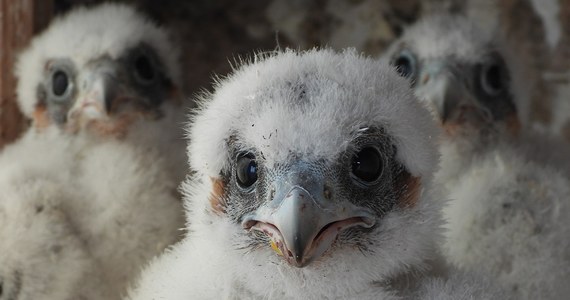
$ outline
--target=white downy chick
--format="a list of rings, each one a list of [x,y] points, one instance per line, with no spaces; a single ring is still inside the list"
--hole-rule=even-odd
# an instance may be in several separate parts
[[[214,94],[205,95],[189,129],[190,143],[188,149],[191,170],[196,173],[183,184],[188,222],[188,237],[150,264],[128,299],[446,299],[490,299],[503,297],[491,285],[445,268],[439,261],[436,248],[440,235],[440,211],[442,202],[432,186],[432,176],[437,164],[437,129],[429,113],[413,96],[407,82],[388,66],[350,51],[336,53],[330,50],[314,50],[303,52],[289,51],[261,54],[218,82]]]
[[[444,211],[448,229],[445,251],[450,261],[461,267],[492,275],[517,299],[561,299],[570,294],[570,224],[570,170],[568,157],[569,149],[565,142],[551,137],[538,135],[522,124],[518,108],[525,105],[520,92],[525,82],[515,71],[513,56],[494,34],[482,31],[466,17],[441,15],[427,18],[408,29],[400,40],[396,41],[386,56],[402,75],[410,80],[417,96],[429,106],[445,132],[440,144],[441,158],[441,169],[436,175],[435,182],[444,186],[450,201]]]
[[[177,188],[187,172],[183,126],[185,111],[179,94],[180,84],[180,72],[177,65],[178,51],[165,31],[129,6],[118,4],[104,4],[89,8],[78,8],[55,20],[45,31],[35,38],[19,58],[16,69],[19,82],[17,90],[21,109],[32,121],[32,126],[21,139],[2,151],[0,160],[2,184],[20,175],[28,178],[20,182],[51,180],[61,192],[73,192],[71,197],[59,197],[55,193],[50,201],[57,201],[73,226],[75,233],[92,258],[104,283],[99,286],[112,299],[117,299],[126,293],[127,287],[148,261],[181,238],[184,224],[183,206]],[[12,203],[27,193],[25,186],[16,187],[13,193],[1,202]],[[69,284],[70,289],[82,289],[80,285]],[[32,289],[35,282],[29,279],[26,284]],[[22,252],[20,248],[14,247],[9,251]],[[101,299],[97,295],[88,299]]]

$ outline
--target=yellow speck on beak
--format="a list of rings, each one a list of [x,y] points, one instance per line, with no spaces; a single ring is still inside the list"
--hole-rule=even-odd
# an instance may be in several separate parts
[[[271,247],[278,255],[283,256],[283,253],[282,252],[273,240],[271,240],[270,243]]]

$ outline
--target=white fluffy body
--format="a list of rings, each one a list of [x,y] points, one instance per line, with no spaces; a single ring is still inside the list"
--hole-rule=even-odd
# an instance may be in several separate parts
[[[156,147],[137,147],[123,141],[95,139],[91,136],[68,136],[53,128],[41,133],[30,131],[15,144],[5,148],[0,158],[0,185],[3,186],[0,201],[7,211],[5,215],[0,215],[0,223],[4,224],[1,234],[2,240],[16,240],[6,244],[1,256],[6,261],[0,265],[0,274],[5,274],[4,280],[15,280],[7,272],[32,273],[30,278],[23,280],[21,288],[23,295],[37,295],[35,291],[41,288],[42,299],[78,299],[79,293],[90,299],[119,299],[147,261],[181,238],[182,234],[180,230],[184,223],[180,198],[177,193],[177,184],[182,179],[168,169],[169,158]],[[33,207],[45,203],[57,208],[56,215],[65,215],[65,220],[48,218],[39,220],[33,212]],[[59,247],[70,253],[59,256],[56,264],[48,250],[40,250],[53,244],[49,234],[53,230],[64,237],[57,240]],[[94,289],[84,284],[83,272],[90,278],[101,281]],[[45,273],[37,273],[35,262],[45,260]],[[20,223],[40,224],[25,231]],[[32,242],[39,245],[38,251],[30,251]],[[18,299],[38,299],[32,296]],[[185,166],[183,159],[178,166]],[[23,234],[27,237],[20,241]]]
[[[510,133],[500,124],[495,124],[484,139],[478,129],[469,134],[444,136],[440,144],[442,166],[435,176],[435,182],[442,186],[451,200],[444,210],[446,233],[445,254],[450,261],[458,266],[491,276],[497,279],[515,299],[564,299],[570,294],[568,283],[570,279],[570,181],[569,173],[568,146],[563,141],[547,136],[541,136],[526,127],[517,136]],[[491,49],[504,49],[487,33],[479,31],[467,19],[440,16],[422,21],[408,30],[401,41],[408,44],[413,43],[416,56],[420,59],[439,57],[463,61],[476,61]],[[512,94],[518,97],[523,84],[510,64]],[[514,99],[517,106],[524,105],[524,101]],[[509,64],[508,52],[502,52]],[[524,112],[518,111],[519,116]]]
[[[418,104],[406,82],[386,65],[348,51],[339,54],[329,50],[316,50],[297,52],[291,50],[270,55],[260,55],[218,83],[214,94],[206,96],[189,130],[190,143],[188,149],[191,169],[197,173],[183,184],[188,222],[188,237],[150,264],[128,299],[403,299],[416,298],[439,299],[448,292],[450,299],[470,299],[476,295],[483,299],[492,299],[496,291],[474,280],[455,279],[437,261],[436,244],[440,236],[440,197],[432,188],[432,175],[437,165],[436,142],[438,132],[428,112]],[[242,228],[225,215],[213,212],[208,199],[215,190],[211,180],[228,168],[227,139],[235,133],[250,146],[263,150],[264,164],[272,166],[286,158],[290,152],[309,158],[333,160],[344,153],[358,128],[382,125],[398,149],[397,158],[413,175],[421,178],[421,190],[416,206],[393,210],[383,217],[373,237],[376,247],[373,253],[364,254],[355,249],[335,246],[317,262],[303,268],[291,267],[268,247],[249,251],[240,249],[246,243]],[[303,85],[304,97],[310,104],[299,104],[299,95],[292,87]]]
[[[449,192],[449,197],[453,200],[444,210],[448,223],[446,251],[450,260],[458,266],[494,276],[518,299],[562,299],[570,294],[568,283],[570,276],[570,218],[570,181],[566,175],[549,166],[530,160],[520,153],[519,149],[508,144],[499,146],[473,158],[473,162],[454,177],[441,178]]]
[[[15,279],[13,274],[21,274],[20,299],[118,299],[126,293],[127,287],[148,261],[181,238],[184,219],[181,198],[177,189],[186,172],[186,160],[182,127],[185,112],[178,99],[164,99],[160,107],[161,118],[155,119],[140,118],[129,125],[127,132],[121,136],[102,136],[88,130],[68,132],[52,124],[46,128],[32,128],[19,140],[5,148],[0,154],[0,186],[4,187],[0,193],[0,205],[7,213],[0,215],[0,240],[11,242],[0,247],[0,279],[12,284]],[[144,41],[157,52],[167,69],[167,74],[173,82],[179,83],[179,71],[176,65],[177,54],[166,33],[130,7],[117,4],[104,4],[90,9],[80,8],[56,20],[46,31],[36,38],[20,58],[17,73],[19,77],[18,93],[21,107],[30,116],[36,101],[34,92],[46,60],[55,57],[68,57],[78,64],[102,55],[117,56],[123,50]],[[32,210],[39,205],[46,206],[45,213],[35,215]],[[53,250],[54,245],[62,250]]]
[[[37,139],[24,136],[16,146],[10,146],[3,152],[0,161],[2,168],[0,175],[0,249],[0,299],[79,299],[87,297],[105,298],[109,296],[108,290],[100,288],[106,283],[103,279],[96,263],[77,231],[76,225],[71,219],[64,204],[78,196],[72,189],[67,189],[61,183],[69,179],[68,173],[53,173],[52,167],[60,163],[65,164],[65,160],[56,158],[61,156],[59,151],[67,148],[66,143],[45,143],[44,154],[40,157],[34,152],[41,143]],[[21,161],[22,155],[32,155],[29,159]]]
[[[2,181],[0,193],[3,201],[0,201],[0,254],[0,299],[108,299],[110,295],[105,287],[106,283],[98,269],[98,265],[76,231],[75,225],[60,205],[61,200],[74,196],[66,194],[57,182],[44,178],[13,177],[11,182]]]
[[[181,238],[183,223],[183,210],[177,188],[182,178],[169,170],[167,153],[162,153],[156,148],[134,147],[125,143],[109,142],[92,142],[78,152],[73,151],[78,155],[74,170],[78,175],[76,179],[84,195],[82,199],[73,203],[72,215],[82,219],[77,221],[80,231],[85,233],[86,244],[102,268],[109,287],[116,291],[125,292],[125,288],[150,259]],[[184,161],[179,161],[180,166],[184,165]],[[183,147],[179,147],[177,151],[182,151]],[[90,204],[84,203],[87,198]]]

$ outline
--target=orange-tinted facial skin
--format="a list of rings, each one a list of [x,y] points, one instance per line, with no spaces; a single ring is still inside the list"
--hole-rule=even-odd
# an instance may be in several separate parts
[[[398,191],[402,191],[398,196],[398,206],[401,208],[411,208],[415,206],[419,198],[421,187],[421,179],[412,175],[406,171],[402,171],[401,173],[395,181],[395,185],[394,190]]]
[[[226,203],[224,199],[225,195],[225,187],[224,183],[221,179],[217,178],[211,178],[212,184],[212,191],[209,200],[212,210],[217,214],[226,214]]]
[[[33,126],[38,130],[43,130],[46,128],[51,124],[50,119],[48,115],[47,108],[43,105],[38,105],[35,110],[33,114]]]
[[[444,130],[446,135],[453,138],[457,136],[468,135],[474,132],[478,133],[487,128],[504,126],[510,137],[517,137],[520,131],[521,126],[520,121],[516,112],[512,112],[501,121],[485,120],[478,112],[475,107],[469,106],[463,106],[458,108],[458,111],[454,117],[445,121],[440,124]]]

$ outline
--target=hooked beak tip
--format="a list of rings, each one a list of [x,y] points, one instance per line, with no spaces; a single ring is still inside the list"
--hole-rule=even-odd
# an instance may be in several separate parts
[[[305,265],[303,261],[303,257],[301,255],[297,255],[295,258],[295,262],[296,262],[295,266],[299,268],[301,268],[305,266]]]

